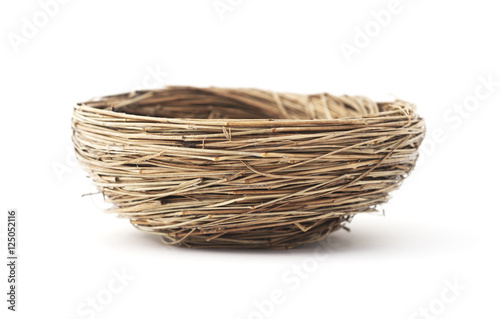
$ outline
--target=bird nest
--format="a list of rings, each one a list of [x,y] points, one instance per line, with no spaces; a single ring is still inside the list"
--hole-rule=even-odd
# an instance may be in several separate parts
[[[288,248],[320,240],[333,231],[342,228],[355,214],[372,212],[388,199],[388,193],[398,188],[403,180],[414,167],[425,130],[424,121],[416,114],[413,104],[400,100],[378,103],[361,96],[334,96],[327,94],[302,95],[251,89],[169,87],[164,89],[141,91],[105,97],[79,104],[75,107],[72,122],[74,144],[77,158],[105,199],[114,205],[108,211],[129,219],[136,228],[149,233],[161,235],[163,242],[191,247]]]

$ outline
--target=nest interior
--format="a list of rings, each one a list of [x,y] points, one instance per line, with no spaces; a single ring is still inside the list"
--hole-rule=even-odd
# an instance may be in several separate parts
[[[333,231],[342,228],[355,214],[373,212],[378,204],[386,202],[389,193],[399,187],[402,181],[414,167],[425,131],[424,121],[416,114],[413,104],[400,100],[378,103],[362,96],[334,96],[326,93],[309,95],[282,93],[253,89],[170,87],[164,89],[141,91],[105,97],[79,104],[75,107],[72,122],[74,146],[78,160],[108,201],[114,204],[110,211],[128,219],[137,229],[161,235],[165,243],[196,247],[288,248],[320,240]]]

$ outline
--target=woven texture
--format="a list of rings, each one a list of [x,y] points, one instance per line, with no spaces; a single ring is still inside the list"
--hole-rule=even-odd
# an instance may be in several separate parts
[[[372,212],[388,199],[388,193],[397,189],[414,166],[425,130],[424,121],[416,114],[412,104],[399,100],[379,104],[361,96],[334,96],[327,94],[302,95],[247,89],[169,87],[161,90],[142,91],[105,97],[76,105],[73,117],[73,140],[78,160],[107,200],[115,205],[109,211],[127,219],[138,229],[160,235],[166,243],[198,247],[288,248],[322,239],[332,231],[342,228],[355,214]]]

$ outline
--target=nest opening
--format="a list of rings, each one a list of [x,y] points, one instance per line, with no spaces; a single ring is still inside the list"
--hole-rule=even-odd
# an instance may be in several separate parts
[[[287,106],[296,101],[297,95],[281,94],[273,93],[271,102],[268,96],[262,98],[254,95],[254,99],[245,99],[245,91],[239,92],[235,90],[224,95],[216,87],[212,90],[178,87],[172,87],[167,91],[163,91],[163,99],[159,101],[154,99],[141,98],[139,102],[134,102],[134,97],[144,97],[155,91],[140,91],[125,95],[114,96],[119,107],[113,107],[113,111],[122,113],[152,117],[195,119],[293,119],[299,120],[316,119],[337,119],[345,117],[354,117],[377,113],[388,103],[375,103],[363,97],[337,97],[327,94],[302,95],[301,107],[287,110]],[[322,104],[322,108],[318,109],[316,104]],[[254,90],[257,94],[260,90]]]

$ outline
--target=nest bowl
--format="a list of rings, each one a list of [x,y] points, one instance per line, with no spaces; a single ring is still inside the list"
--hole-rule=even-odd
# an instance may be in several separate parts
[[[362,96],[334,96],[325,93],[309,95],[282,93],[253,89],[169,87],[163,89],[139,91],[105,97],[77,104],[72,118],[73,140],[77,158],[105,199],[114,205],[108,211],[129,219],[136,228],[149,233],[159,234],[164,242],[191,247],[246,248],[288,248],[320,240],[333,231],[343,228],[355,214],[374,212],[377,206],[387,201],[389,193],[397,188],[414,167],[425,131],[424,120],[416,114],[413,104],[400,100],[378,103]]]

